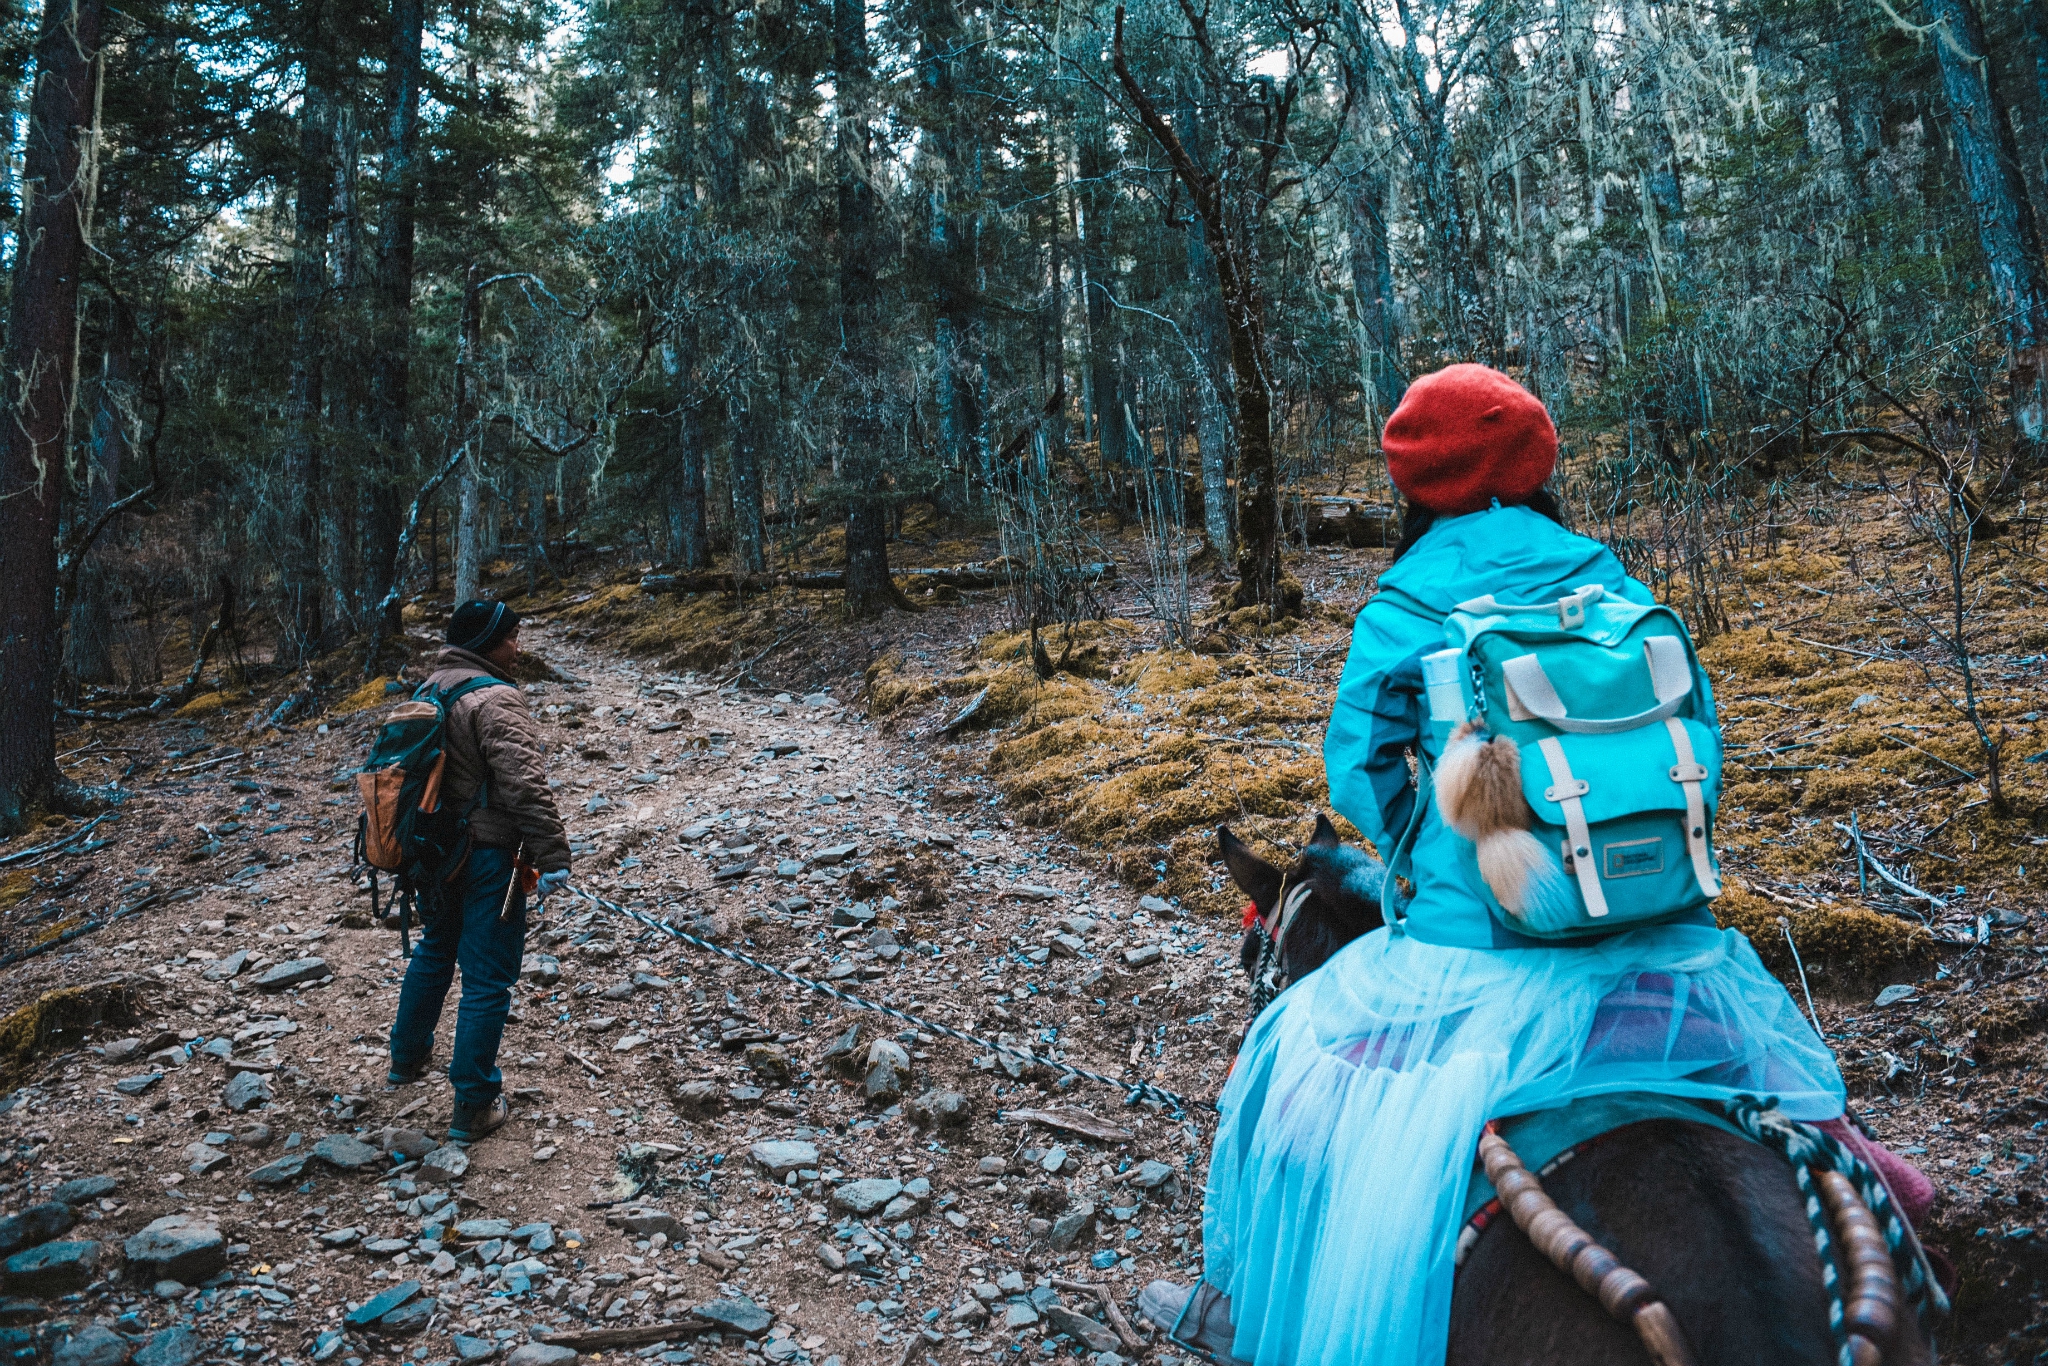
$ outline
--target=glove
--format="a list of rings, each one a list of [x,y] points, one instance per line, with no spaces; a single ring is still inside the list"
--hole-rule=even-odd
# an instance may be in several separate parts
[[[565,889],[569,881],[570,874],[567,868],[542,873],[537,882],[535,899],[537,904],[544,902],[547,897],[557,891]]]

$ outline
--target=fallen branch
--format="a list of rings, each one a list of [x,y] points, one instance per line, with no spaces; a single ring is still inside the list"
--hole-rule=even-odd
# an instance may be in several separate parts
[[[1058,1289],[1093,1295],[1102,1306],[1113,1330],[1126,1349],[1125,1356],[1133,1358],[1140,1356],[1146,1351],[1147,1345],[1134,1331],[1106,1286],[1054,1277],[1051,1284]]]
[[[642,576],[640,587],[646,593],[687,593],[716,592],[734,594],[784,588],[815,591],[836,591],[844,588],[844,570],[797,571],[762,574],[736,574],[726,571],[707,570]],[[892,578],[910,582],[969,589],[985,589],[1005,586],[1026,572],[1027,565],[1013,558],[943,567],[892,570]],[[1111,561],[1077,566],[1074,572],[1079,579],[1092,580],[1115,578],[1116,566]]]
[[[373,610],[374,618],[371,643],[361,670],[361,677],[366,681],[374,676],[377,661],[388,632],[390,616],[401,595],[405,564],[415,540],[422,506],[457,469],[468,453],[470,444],[465,441],[421,488],[413,500],[393,558],[391,583],[384,596]]]
[[[589,1059],[571,1050],[565,1050],[565,1058],[584,1068],[594,1079],[602,1079],[605,1074],[599,1066]]]
[[[95,817],[77,830],[47,844],[0,857],[0,866],[21,862],[62,848],[74,842],[98,825],[116,813],[108,812]]]
[[[1882,732],[1885,738],[1932,759],[1967,779],[1979,781],[1981,776],[1957,765],[1950,761],[1902,738],[1889,732]]]
[[[82,923],[46,941],[0,957],[0,968],[5,968],[52,950],[137,912],[161,899],[161,893],[152,893],[133,905],[119,910],[101,919]]]
[[[76,601],[78,581],[87,555],[99,536],[112,521],[134,504],[155,492],[156,482],[152,482],[107,506],[73,541],[60,555],[60,573],[62,577],[61,611]]]
[[[166,770],[167,775],[201,771],[238,758],[245,757],[244,752],[238,750],[227,754],[214,757],[194,764],[178,766]]]
[[[1869,851],[1860,831],[1839,821],[1833,821],[1833,826],[1849,837],[1858,855],[1879,878],[1906,896],[1925,901],[1937,909],[1945,909],[1948,904],[1946,900],[1915,887],[1899,878]]]
[[[571,1348],[581,1353],[617,1348],[636,1347],[685,1335],[695,1335],[704,1331],[709,1325],[705,1322],[668,1322],[648,1325],[581,1331],[556,1331],[535,1334],[535,1339],[548,1345]]]

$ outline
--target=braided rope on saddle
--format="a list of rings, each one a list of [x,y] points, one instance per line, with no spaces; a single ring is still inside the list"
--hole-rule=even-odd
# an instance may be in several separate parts
[[[1647,1280],[1629,1268],[1590,1236],[1556,1205],[1491,1122],[1481,1136],[1479,1150],[1482,1164],[1504,1207],[1540,1253],[1569,1276],[1615,1320],[1634,1329],[1656,1366],[1695,1366],[1695,1358],[1678,1321]]]
[[[1836,1340],[1838,1366],[1876,1366],[1897,1325],[1897,1301],[1902,1288],[1922,1329],[1951,1310],[1947,1297],[1932,1274],[1914,1231],[1898,1209],[1882,1179],[1848,1147],[1830,1135],[1776,1111],[1776,1100],[1742,1095],[1723,1104],[1729,1119],[1757,1142],[1782,1154],[1791,1166],[1805,1206],[1830,1299],[1830,1327]]]

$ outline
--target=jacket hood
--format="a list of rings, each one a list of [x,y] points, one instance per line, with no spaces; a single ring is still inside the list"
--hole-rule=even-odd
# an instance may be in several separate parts
[[[1535,601],[1589,583],[1598,583],[1612,591],[1622,591],[1628,578],[1618,559],[1601,543],[1567,530],[1526,506],[1495,507],[1437,521],[1411,549],[1379,579],[1379,593],[1395,595],[1407,609],[1442,619],[1459,603],[1491,592],[1504,600]]]
[[[453,646],[443,646],[434,657],[434,671],[467,670],[482,672],[509,683],[514,681],[508,673],[476,653]]]

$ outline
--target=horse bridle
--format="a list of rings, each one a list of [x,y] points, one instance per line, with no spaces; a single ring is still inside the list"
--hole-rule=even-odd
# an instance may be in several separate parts
[[[1259,937],[1259,951],[1252,970],[1251,995],[1251,1018],[1255,1019],[1290,982],[1281,963],[1284,941],[1301,907],[1314,892],[1313,885],[1305,881],[1288,890],[1288,874],[1283,874],[1276,898],[1276,912],[1270,926],[1253,901],[1247,908],[1248,927]]]

